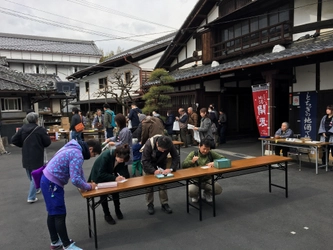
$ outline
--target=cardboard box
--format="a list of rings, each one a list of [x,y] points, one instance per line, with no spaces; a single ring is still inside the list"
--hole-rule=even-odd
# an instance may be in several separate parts
[[[69,117],[61,117],[61,124],[70,124],[69,121]]]

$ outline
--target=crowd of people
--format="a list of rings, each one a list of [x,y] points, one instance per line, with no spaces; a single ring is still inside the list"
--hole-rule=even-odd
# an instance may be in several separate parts
[[[215,112],[213,105],[200,109],[201,120],[192,107],[187,108],[187,113],[184,108],[178,108],[178,116],[169,110],[164,121],[157,110],[149,114],[145,114],[133,103],[127,116],[120,113],[115,115],[108,104],[103,104],[104,114],[98,109],[92,123],[94,128],[101,129],[105,128],[106,138],[104,144],[108,145],[103,152],[100,142],[94,139],[83,141],[81,132],[76,130],[76,125],[85,121],[77,108],[72,108],[73,116],[71,121],[72,139],[59,150],[45,166],[40,184],[47,211],[47,224],[51,241],[51,249],[80,249],[68,235],[66,225],[66,212],[64,187],[70,179],[72,184],[82,190],[94,190],[98,183],[113,181],[122,181],[131,177],[129,165],[132,165],[132,177],[139,175],[147,175],[168,174],[176,171],[181,159],[172,141],[173,136],[176,132],[174,124],[179,122],[179,133],[185,147],[189,146],[187,139],[189,134],[192,145],[198,145],[197,149],[189,153],[182,164],[182,168],[187,168],[203,166],[213,167],[215,159],[223,158],[223,156],[211,150],[216,147],[216,137],[218,133],[220,142],[225,144],[225,135],[227,118],[223,111]],[[44,127],[38,126],[38,114],[32,111],[27,114],[25,123],[12,138],[12,144],[22,148],[22,162],[29,179],[28,203],[34,203],[38,200],[36,194],[40,191],[35,188],[31,172],[45,164],[44,150],[52,143]],[[320,140],[333,143],[333,105],[328,105],[326,111],[326,115],[322,118],[319,130]],[[211,178],[203,178],[200,185],[203,190],[203,198],[208,202],[212,202],[214,195],[222,194],[222,188],[218,182],[212,183]],[[173,212],[168,203],[167,189],[164,184],[158,187],[159,200],[163,211],[169,215]],[[101,202],[105,221],[110,224],[116,224],[116,220],[112,217],[108,203],[107,196],[101,196]],[[145,198],[147,211],[151,216],[155,213],[153,188],[147,188]],[[287,122],[283,122],[280,128],[275,133],[275,138],[286,138],[293,137],[293,133]],[[189,188],[189,196],[192,202],[198,202],[199,196],[198,180],[193,180]],[[98,156],[92,167],[88,180],[85,179],[82,167],[84,160]],[[113,194],[112,198],[117,219],[122,220],[124,216],[120,208],[119,194]],[[286,156],[289,148],[277,147],[275,153],[280,155],[280,150]],[[168,154],[171,156],[171,165],[167,167]],[[199,132],[199,141],[195,136],[195,132]],[[188,124],[192,125],[192,129],[188,129]],[[213,184],[215,193],[211,193]],[[324,154],[322,161],[327,161]],[[331,145],[330,148],[333,156],[333,149]]]

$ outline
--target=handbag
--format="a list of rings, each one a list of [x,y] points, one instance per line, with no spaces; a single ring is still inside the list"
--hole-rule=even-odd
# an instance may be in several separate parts
[[[84,129],[84,124],[81,122],[76,125],[75,124],[75,128],[74,126],[76,132],[82,132]]]

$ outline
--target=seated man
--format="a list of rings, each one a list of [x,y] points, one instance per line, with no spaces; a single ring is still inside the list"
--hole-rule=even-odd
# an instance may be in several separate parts
[[[192,151],[186,158],[181,166],[185,169],[186,168],[204,166],[214,167],[214,159],[218,159],[223,158],[223,156],[211,150],[211,140],[202,140],[199,145],[199,150]],[[207,202],[212,202],[212,185],[210,176],[206,176],[201,178],[201,187],[204,191],[203,195]],[[189,195],[192,199],[192,202],[198,202],[199,194],[199,189],[198,185],[192,184],[189,187]],[[215,190],[215,195],[218,195],[222,193],[222,188],[219,183],[215,182],[214,184]],[[193,182],[198,182],[198,180],[194,178]]]
[[[275,134],[275,138],[279,139],[279,138],[283,139],[288,138],[292,138],[293,136],[293,132],[289,127],[289,123],[287,122],[283,122],[281,126],[282,127],[278,129]],[[275,155],[280,155],[280,152],[282,148],[283,156],[287,157],[287,153],[288,153],[289,149],[288,147],[276,146],[275,147]]]
[[[174,145],[169,137],[157,135],[149,139],[148,139],[143,147],[142,158],[142,164],[144,172],[144,175],[152,175],[163,174],[165,175],[171,172],[176,171],[177,165],[179,164],[180,158]],[[168,204],[168,198],[167,194],[166,185],[158,185],[159,191],[159,195],[162,208],[163,211],[169,214],[173,212],[172,211]],[[148,187],[150,188],[146,188],[146,201],[148,208],[148,212],[151,216],[155,212],[154,207],[154,198],[153,187]],[[172,163],[170,169],[166,169],[167,160],[167,156],[170,152],[172,159]]]

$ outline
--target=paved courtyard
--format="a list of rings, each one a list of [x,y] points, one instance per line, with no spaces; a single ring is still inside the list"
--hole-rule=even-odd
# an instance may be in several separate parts
[[[302,171],[298,171],[298,165],[294,161],[289,170],[289,198],[285,198],[284,191],[273,187],[272,193],[268,193],[268,172],[263,172],[224,179],[219,181],[223,188],[223,193],[216,198],[217,216],[213,218],[211,207],[204,203],[203,222],[199,221],[197,211],[190,207],[190,214],[186,214],[185,188],[169,189],[169,204],[174,212],[169,215],[161,211],[157,194],[155,194],[155,205],[156,213],[152,216],[147,213],[143,195],[121,200],[121,207],[124,214],[124,219],[120,221],[116,219],[117,225],[109,225],[104,221],[102,209],[97,208],[97,226],[99,237],[99,249],[213,249],[255,249],[312,250],[316,249],[327,250],[332,249],[333,243],[333,194],[333,173],[320,168],[318,176],[315,174],[314,163],[302,163]],[[49,238],[46,222],[46,211],[42,196],[38,194],[39,202],[30,205],[26,201],[27,196],[28,180],[21,163],[21,153],[19,148],[8,146],[8,151],[12,154],[0,156],[0,190],[1,196],[0,205],[1,219],[0,250],[25,249],[49,249]],[[77,245],[85,249],[94,249],[94,241],[88,237],[86,203],[77,190],[71,183],[65,187],[67,211],[67,225],[69,236],[76,241]],[[260,144],[255,138],[232,141],[216,149],[232,160],[252,156],[257,156],[261,155]],[[52,143],[48,151],[49,158],[63,145],[64,141]],[[283,171],[273,170],[274,182],[283,182]],[[95,159],[95,157],[83,164],[86,178]],[[182,161],[194,147],[180,149]],[[111,212],[114,216],[113,205],[110,203]]]

